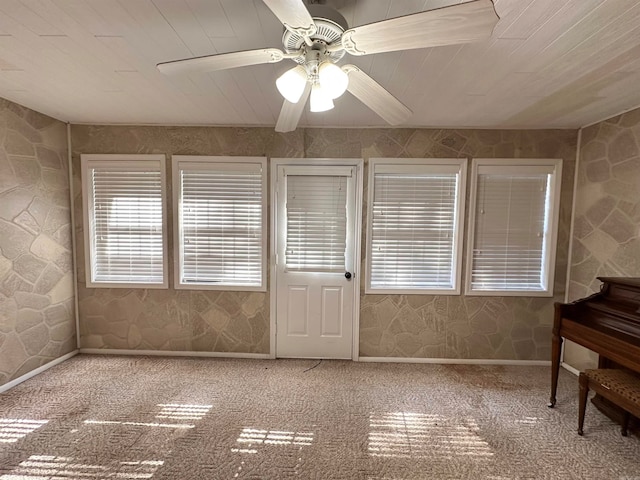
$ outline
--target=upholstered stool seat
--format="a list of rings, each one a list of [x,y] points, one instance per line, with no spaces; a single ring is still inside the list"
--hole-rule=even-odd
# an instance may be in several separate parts
[[[580,391],[579,404],[579,422],[578,433],[582,436],[584,419],[589,389],[592,389],[603,397],[622,408],[625,411],[622,428],[622,435],[626,436],[630,414],[640,417],[640,377],[626,371],[618,369],[590,369],[580,373],[579,380]]]

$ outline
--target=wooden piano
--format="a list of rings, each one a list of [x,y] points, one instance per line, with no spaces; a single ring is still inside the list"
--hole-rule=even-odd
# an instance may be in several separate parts
[[[640,374],[640,278],[606,277],[597,277],[603,284],[600,292],[569,304],[555,303],[555,312],[552,336],[552,377],[550,407],[555,406],[562,342],[564,337],[601,355],[599,368],[606,368],[610,361]]]

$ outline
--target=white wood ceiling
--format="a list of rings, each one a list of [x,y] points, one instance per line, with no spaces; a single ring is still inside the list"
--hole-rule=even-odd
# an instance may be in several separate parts
[[[84,123],[223,125],[275,125],[283,101],[275,87],[275,78],[293,65],[291,61],[181,77],[165,77],[154,68],[158,62],[267,46],[281,48],[282,26],[261,0],[0,0],[0,96],[64,121]],[[491,39],[481,43],[345,58],[342,62],[358,65],[414,111],[406,126],[505,128],[574,128],[586,125],[640,105],[640,2],[636,0],[494,0],[500,20]],[[326,4],[338,6],[351,27],[456,3],[464,0],[328,0]],[[336,101],[336,109],[320,114],[303,113],[300,126],[382,126],[386,123],[348,93]]]

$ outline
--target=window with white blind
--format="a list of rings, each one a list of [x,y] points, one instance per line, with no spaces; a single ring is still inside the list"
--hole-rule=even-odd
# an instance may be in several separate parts
[[[286,186],[287,197],[286,204],[286,245],[285,258],[287,270],[322,272],[345,272],[345,261],[347,226],[347,186],[348,176],[323,176],[287,175]]]
[[[165,206],[165,155],[81,155],[82,181],[85,220],[84,231],[85,236],[86,282],[88,287],[122,287],[167,288],[166,231]]]
[[[464,199],[467,159],[372,159],[369,164],[368,232],[367,239],[367,293],[406,293],[453,294],[460,293],[460,281],[461,247],[463,235]]]
[[[553,282],[557,234],[562,160],[556,159],[474,159],[472,177],[470,228],[467,274],[467,295],[506,295],[551,296],[553,292]]]
[[[221,289],[228,290],[265,290],[266,210],[266,159],[261,157],[219,157],[173,156],[174,217],[177,223],[174,229],[175,241],[175,288]]]

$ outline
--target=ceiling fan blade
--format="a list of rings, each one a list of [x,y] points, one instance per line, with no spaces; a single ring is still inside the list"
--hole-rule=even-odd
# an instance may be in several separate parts
[[[363,55],[393,51],[466,43],[482,40],[490,37],[499,18],[495,10],[492,0],[476,0],[465,3],[395,18],[353,28],[345,31],[342,37],[342,45],[347,52],[353,55]]]
[[[310,14],[302,0],[263,0],[267,7],[272,11],[285,27],[288,30],[304,38],[309,37],[316,33],[317,28]]]
[[[283,133],[293,131],[296,129],[305,106],[311,91],[311,84],[308,82],[299,101],[295,104],[288,101],[284,100],[282,108],[274,131]]]
[[[207,72],[259,64],[280,62],[286,55],[280,50],[273,48],[266,48],[264,49],[250,50],[204,56],[165,62],[157,64],[157,68],[161,73],[170,75],[175,74],[185,74],[197,72]]]
[[[378,83],[360,69],[354,65],[346,65],[341,68],[349,75],[349,82],[347,90],[391,125],[397,125],[404,122],[414,113],[409,109]]]

